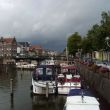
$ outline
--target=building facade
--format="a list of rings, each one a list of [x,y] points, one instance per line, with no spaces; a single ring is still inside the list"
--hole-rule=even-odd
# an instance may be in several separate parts
[[[30,52],[30,56],[32,53],[34,55],[35,53],[35,56],[42,56],[43,48],[39,45],[31,45],[30,50],[29,48]]]
[[[17,45],[17,55],[20,56],[28,56],[29,52],[30,44],[31,46],[30,42],[18,42]]]
[[[4,37],[6,38],[1,37],[0,40],[0,57],[2,58],[6,57],[7,58],[16,57],[17,53],[17,43],[15,37]]]

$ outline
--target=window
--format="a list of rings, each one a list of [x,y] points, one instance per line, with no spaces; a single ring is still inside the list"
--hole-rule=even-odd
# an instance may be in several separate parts
[[[46,75],[52,75],[52,69],[50,68],[46,68]]]
[[[36,70],[36,74],[41,75],[43,75],[43,68],[37,68]]]

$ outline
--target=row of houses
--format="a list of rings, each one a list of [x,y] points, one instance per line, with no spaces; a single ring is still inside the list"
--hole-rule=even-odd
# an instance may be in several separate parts
[[[45,50],[42,46],[38,45],[34,45],[29,42],[17,42],[16,38],[14,37],[1,37],[0,40],[0,58],[8,57],[6,58],[8,58],[20,56],[44,56],[42,55],[47,56],[56,56],[60,54],[61,53],[56,52],[58,51],[53,51],[46,49]],[[102,50],[98,51],[93,51],[91,55],[91,53],[87,53],[86,56],[86,58],[89,58],[101,60],[103,61],[104,60],[110,61],[110,52]],[[80,56],[81,56],[81,52],[77,55]]]
[[[92,59],[97,59],[103,61],[110,61],[110,52],[109,51],[99,50],[100,51],[96,51],[92,52]]]
[[[17,42],[16,38],[14,37],[1,37],[0,40],[0,58],[5,57],[9,58],[19,56],[34,56],[47,55],[54,56],[52,55],[57,55],[60,54],[56,51],[52,51],[47,49],[42,48],[42,46],[38,45],[34,45],[29,42]]]
[[[91,53],[85,53],[87,54],[83,55],[83,58],[88,58],[94,60],[106,61],[110,61],[110,52],[108,51],[100,50],[98,51],[94,51]],[[80,54],[80,56],[81,56],[81,55]]]

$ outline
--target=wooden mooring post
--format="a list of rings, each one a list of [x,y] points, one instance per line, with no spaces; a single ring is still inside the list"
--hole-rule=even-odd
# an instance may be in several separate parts
[[[13,79],[10,79],[10,94],[12,98],[13,96]]]
[[[49,92],[49,85],[47,81],[46,86],[46,98],[48,98]]]

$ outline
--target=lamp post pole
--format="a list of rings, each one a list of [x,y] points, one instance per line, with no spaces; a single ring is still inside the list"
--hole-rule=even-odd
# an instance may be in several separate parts
[[[105,39],[107,46],[110,47],[110,43],[109,45],[110,41],[110,37],[107,36]],[[107,51],[107,61],[109,61],[109,53]]]
[[[69,63],[69,59],[68,56],[69,58],[68,53],[68,48],[66,46],[66,52],[67,64]]]

